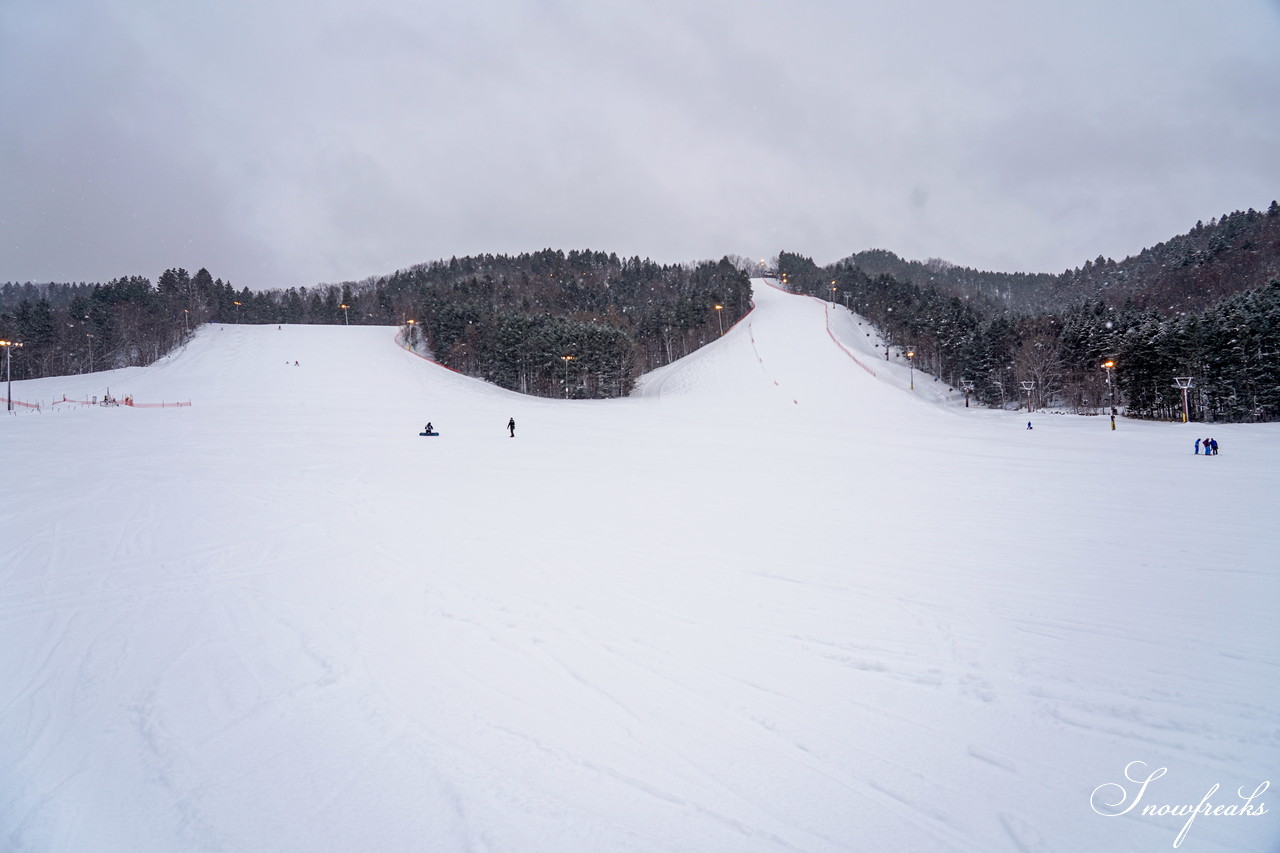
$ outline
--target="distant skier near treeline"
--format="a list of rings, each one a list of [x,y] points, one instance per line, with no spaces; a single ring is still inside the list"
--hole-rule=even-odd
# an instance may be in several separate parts
[[[509,419],[507,427],[510,432],[510,437],[514,437],[515,429],[515,422],[513,417]]]

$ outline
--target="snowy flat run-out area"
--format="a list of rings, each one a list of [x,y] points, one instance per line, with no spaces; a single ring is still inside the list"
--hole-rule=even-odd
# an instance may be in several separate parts
[[[1142,807],[1186,804],[1237,805],[1280,767],[1280,425],[1182,425],[1043,414],[968,409],[939,383],[876,356],[869,329],[846,311],[756,283],[756,309],[717,342],[647,377],[628,400],[585,402],[526,398],[456,374],[399,348],[392,328],[215,325],[153,367],[16,383],[13,398],[47,405],[0,420],[6,486],[0,508],[0,847],[2,851],[510,851],[516,853],[647,851],[1158,851],[1171,849],[1187,818],[1143,813]],[[1252,802],[1266,814],[1199,815],[1178,849],[1237,853],[1280,849],[1280,816],[1270,789]],[[105,394],[141,402],[192,401],[188,409],[82,407],[48,401]],[[1194,438],[1213,435],[1220,456],[1193,456]],[[442,436],[417,436],[430,419]]]

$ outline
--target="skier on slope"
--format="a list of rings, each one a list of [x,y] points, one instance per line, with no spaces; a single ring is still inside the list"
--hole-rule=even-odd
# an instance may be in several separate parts
[[[515,422],[513,417],[509,419],[507,427],[510,432],[510,437],[514,437],[515,427]]]

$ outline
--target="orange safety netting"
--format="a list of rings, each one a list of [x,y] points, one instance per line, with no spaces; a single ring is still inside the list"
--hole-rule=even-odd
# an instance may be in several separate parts
[[[5,402],[6,407],[11,406],[20,406],[28,408],[36,409],[40,408],[39,404],[35,404],[17,400],[10,400],[6,397]]]
[[[156,408],[189,407],[193,404],[189,401],[180,402],[141,403],[134,401],[130,395],[119,399],[113,397],[108,400],[78,400],[64,396],[60,399],[54,400],[53,405],[67,403],[81,405],[121,405],[136,408]]]

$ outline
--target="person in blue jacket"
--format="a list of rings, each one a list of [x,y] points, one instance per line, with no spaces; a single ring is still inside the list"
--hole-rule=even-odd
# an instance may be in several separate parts
[[[1198,455],[1200,454],[1201,439],[1197,438],[1195,442],[1195,454]]]

